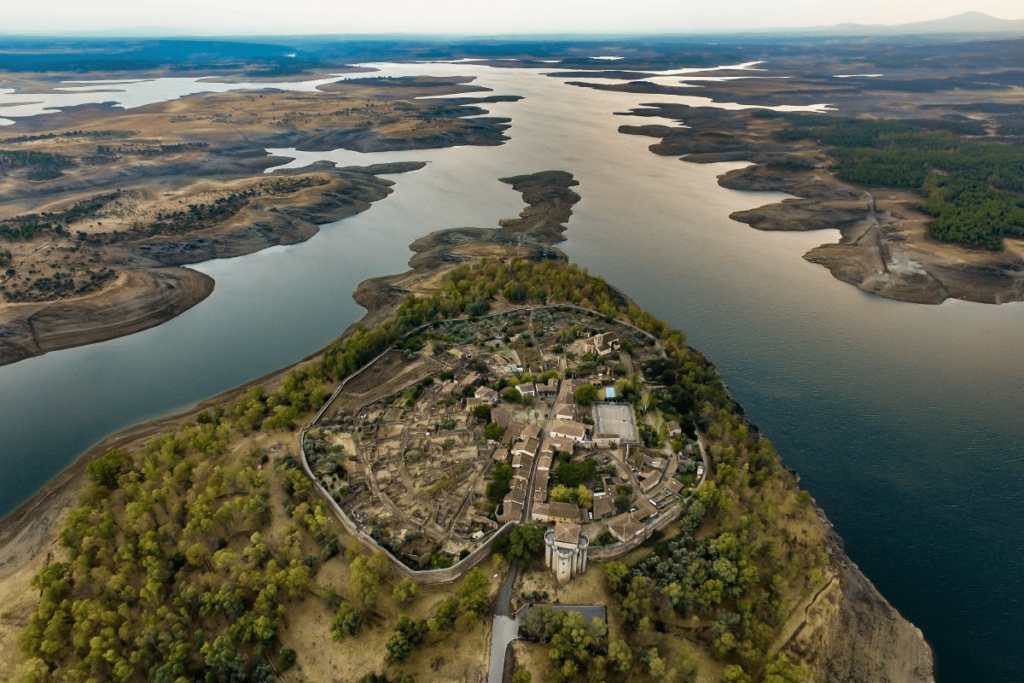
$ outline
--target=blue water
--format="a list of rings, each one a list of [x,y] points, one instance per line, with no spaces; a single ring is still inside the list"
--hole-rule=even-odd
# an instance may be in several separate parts
[[[836,239],[836,233],[767,234],[728,220],[730,212],[778,200],[780,196],[720,189],[714,178],[736,164],[702,166],[653,155],[645,148],[652,140],[617,134],[617,126],[630,119],[615,115],[651,98],[577,88],[527,70],[500,70],[462,65],[387,66],[387,73],[470,73],[500,94],[526,95],[520,102],[489,105],[493,114],[512,117],[511,141],[502,146],[363,155],[343,151],[303,156],[302,163],[325,157],[346,164],[412,159],[431,162],[423,170],[394,177],[395,192],[365,213],[328,226],[306,243],[198,266],[217,280],[215,292],[206,302],[165,325],[126,338],[50,354],[0,369],[0,514],[6,514],[93,443],[112,431],[183,406],[286,365],[320,348],[363,313],[349,296],[359,280],[404,270],[412,240],[440,227],[491,226],[522,209],[521,199],[497,177],[561,168],[577,175],[581,197],[562,246],[572,259],[629,293],[642,305],[680,329],[717,364],[731,390],[802,478],[845,540],[849,554],[894,606],[921,628],[936,651],[939,681],[1023,682],[1021,602],[1024,598],[1024,502],[1019,491],[1024,478],[1024,305],[985,306],[952,301],[937,307],[898,303],[866,295],[799,257],[812,246]]]

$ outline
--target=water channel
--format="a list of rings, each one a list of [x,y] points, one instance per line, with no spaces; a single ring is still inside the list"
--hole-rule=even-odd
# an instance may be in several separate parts
[[[392,177],[396,192],[360,215],[324,227],[307,243],[195,266],[217,280],[210,299],[160,327],[113,341],[49,354],[0,369],[0,515],[7,513],[103,435],[258,377],[320,348],[363,313],[349,295],[361,279],[405,270],[410,242],[435,229],[463,226],[493,227],[523,208],[519,196],[496,178],[559,168],[576,174],[581,196],[562,247],[577,262],[624,290],[648,309],[689,334],[691,343],[715,361],[733,393],[803,479],[846,541],[850,555],[893,604],[922,630],[937,652],[939,681],[1024,681],[1019,652],[1024,594],[1024,497],[1024,363],[1024,305],[988,306],[955,302],[925,307],[878,299],[833,279],[827,271],[800,258],[807,249],[838,237],[835,232],[765,234],[728,220],[729,213],[778,200],[781,195],[720,189],[714,178],[736,164],[696,165],[650,154],[650,139],[616,133],[617,125],[639,121],[615,114],[654,100],[704,104],[702,98],[614,93],[576,87],[533,70],[489,68],[467,64],[378,65],[384,74],[472,75],[499,94],[524,95],[520,102],[486,105],[491,114],[512,118],[511,140],[503,146],[382,153],[273,151],[298,167],[321,158],[348,165],[397,160],[428,160],[424,170]]]

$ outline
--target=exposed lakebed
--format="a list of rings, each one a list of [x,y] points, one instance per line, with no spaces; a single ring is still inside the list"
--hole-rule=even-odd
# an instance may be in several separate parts
[[[877,299],[834,279],[823,269],[800,258],[811,247],[836,239],[834,233],[761,233],[728,219],[730,213],[777,201],[779,194],[738,192],[718,187],[715,177],[738,164],[695,165],[651,154],[644,139],[615,132],[629,117],[613,115],[649,101],[686,101],[668,96],[605,92],[576,87],[532,70],[430,64],[381,66],[385,74],[472,75],[499,95],[524,95],[525,100],[487,105],[490,115],[511,117],[510,141],[502,146],[377,153],[275,151],[300,165],[325,158],[344,166],[410,160],[431,162],[422,170],[395,177],[395,193],[363,213],[327,227],[305,243],[195,266],[218,283],[210,299],[160,327],[109,342],[49,354],[0,369],[0,512],[8,512],[95,441],[111,431],[177,408],[286,365],[327,343],[362,313],[349,295],[360,280],[405,270],[411,242],[434,230],[462,226],[496,227],[499,219],[516,217],[523,205],[518,194],[497,178],[550,169],[569,170],[581,183],[563,249],[572,259],[625,291],[642,305],[690,335],[691,343],[715,361],[735,395],[816,497],[846,541],[850,555],[898,609],[921,629],[936,648],[939,680],[1021,681],[1017,651],[1024,632],[1019,616],[1024,598],[1024,499],[1019,491],[1024,475],[1024,368],[1021,364],[1024,305],[988,306],[956,302],[924,307]]]

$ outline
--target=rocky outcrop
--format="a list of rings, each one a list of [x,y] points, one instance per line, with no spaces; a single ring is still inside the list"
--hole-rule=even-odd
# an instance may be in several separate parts
[[[833,576],[827,585],[818,592],[804,609],[803,617],[781,649],[793,660],[799,662],[812,673],[813,680],[825,683],[934,683],[932,652],[921,631],[901,616],[886,600],[845,554],[841,540],[821,514],[822,519],[828,530],[828,548],[832,555]]]

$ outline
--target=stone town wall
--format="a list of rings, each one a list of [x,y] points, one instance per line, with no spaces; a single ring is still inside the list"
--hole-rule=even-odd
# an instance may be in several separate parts
[[[633,538],[626,542],[621,542],[605,546],[590,545],[588,559],[592,561],[603,562],[620,559],[641,545],[657,530],[661,530],[678,521],[683,511],[683,505],[675,505],[661,516],[653,523],[644,525],[645,529],[644,533]]]

